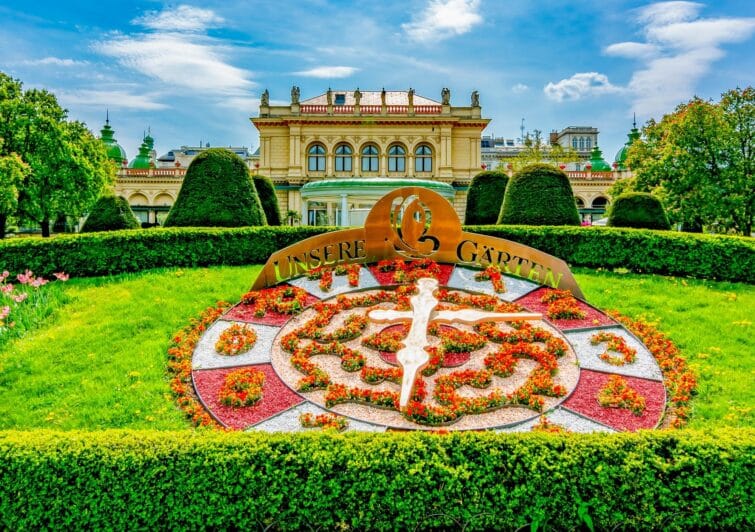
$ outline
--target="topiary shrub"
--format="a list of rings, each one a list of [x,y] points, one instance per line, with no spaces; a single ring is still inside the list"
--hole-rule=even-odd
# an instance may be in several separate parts
[[[514,174],[507,186],[498,220],[498,224],[559,225],[580,225],[580,219],[576,206],[572,189],[568,177],[562,170],[546,164],[534,164],[525,167]]]
[[[649,193],[643,192],[628,192],[616,197],[608,212],[608,226],[666,230],[670,230],[670,224],[662,204],[658,198]]]
[[[199,154],[192,162],[188,169],[177,199],[166,219],[164,226],[209,226],[232,227],[265,225],[266,221],[262,206],[245,164],[239,156],[223,148],[211,148]]]
[[[281,226],[281,216],[278,201],[272,181],[265,176],[259,175],[253,175],[253,183],[259,197],[268,225],[273,226]]]
[[[504,195],[509,179],[506,173],[494,170],[479,173],[472,180],[467,198],[466,214],[464,223],[470,225],[496,224],[499,216]]]
[[[93,207],[80,232],[86,232],[109,231],[127,229],[135,229],[140,228],[140,223],[134,214],[125,198],[118,196],[107,195],[99,198]]]

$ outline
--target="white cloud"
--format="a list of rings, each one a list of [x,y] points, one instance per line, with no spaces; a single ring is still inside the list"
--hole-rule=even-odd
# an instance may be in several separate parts
[[[23,61],[23,65],[36,66],[54,66],[67,67],[84,66],[90,64],[86,61],[81,61],[67,58],[65,59],[50,56],[45,58]]]
[[[637,10],[637,17],[638,22],[651,26],[662,26],[682,21],[692,20],[697,16],[703,5],[695,2],[679,1],[670,1],[651,4]]]
[[[645,59],[656,56],[659,51],[657,46],[649,43],[627,42],[623,42],[610,45],[604,49],[604,54],[633,59]]]
[[[70,106],[74,105],[81,106],[106,107],[113,109],[157,110],[167,108],[168,106],[155,100],[155,95],[147,94],[134,94],[129,92],[118,90],[77,90],[73,91],[61,90],[55,90],[56,94],[61,103],[65,106]]]
[[[148,11],[144,15],[133,20],[132,23],[155,30],[161,31],[184,32],[202,32],[209,28],[216,27],[225,21],[211,10],[185,5],[181,5],[173,9],[166,8],[162,11]]]
[[[548,98],[560,102],[566,100],[578,100],[587,96],[597,95],[620,92],[622,89],[610,83],[606,75],[595,72],[576,73],[569,78],[563,79],[556,83],[548,83],[543,90]]]
[[[352,75],[359,70],[358,68],[346,66],[325,66],[321,67],[318,67],[303,71],[294,72],[293,74],[307,77],[324,78],[344,78]]]
[[[422,42],[438,41],[469,32],[473,26],[480,24],[483,20],[479,12],[479,0],[430,0],[424,10],[413,18],[412,22],[402,24],[402,28],[411,40]]]
[[[520,94],[525,92],[529,90],[529,86],[525,84],[521,83],[518,83],[513,86],[512,85],[511,91],[516,94]]]

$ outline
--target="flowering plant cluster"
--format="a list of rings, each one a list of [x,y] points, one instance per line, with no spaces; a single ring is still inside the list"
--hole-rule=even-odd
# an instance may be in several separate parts
[[[490,265],[482,271],[476,274],[474,278],[478,281],[489,280],[491,281],[493,288],[496,293],[505,293],[506,291],[505,285],[503,281],[503,276],[501,268],[499,265]]]
[[[218,340],[215,345],[215,349],[219,354],[233,356],[247,351],[253,347],[257,339],[257,335],[255,330],[247,325],[233,324],[222,332]]]
[[[228,306],[226,302],[218,302],[216,306],[207,308],[197,319],[192,319],[189,325],[173,337],[168,353],[168,370],[171,376],[170,386],[179,406],[189,417],[195,426],[218,426],[198,400],[191,384],[191,376],[192,368],[191,359],[195,347],[205,330],[223,314]]]
[[[241,407],[253,406],[261,399],[265,380],[265,376],[263,372],[256,369],[248,368],[230,372],[226,377],[218,395],[220,402],[226,406]]]
[[[270,311],[276,312],[280,314],[298,314],[303,310],[306,304],[307,292],[301,288],[289,286],[280,286],[278,287],[268,288],[256,291],[250,291],[243,295],[241,301],[245,304],[254,305],[254,314],[258,317],[263,317]]]
[[[367,317],[362,314],[351,314],[345,320],[343,326],[330,332],[324,330],[336,314],[340,312],[338,303],[334,304],[318,303],[314,306],[317,315],[296,331],[298,338],[306,338],[321,341],[319,342],[347,341],[358,337],[367,325]]]
[[[611,375],[607,383],[600,391],[597,398],[600,405],[604,407],[617,408],[625,408],[631,410],[634,415],[641,416],[645,408],[645,399],[629,386],[625,379],[617,375]]]
[[[24,273],[16,275],[18,286],[8,280],[11,274],[7,271],[3,271],[0,275],[0,334],[4,328],[9,329],[15,327],[16,323],[9,320],[13,309],[18,307],[27,300],[31,301],[35,299],[38,293],[38,289],[50,282],[41,276],[35,276],[32,271],[26,269]],[[69,275],[62,272],[53,274],[58,281],[64,282],[69,279]],[[29,300],[30,294],[32,295],[32,300]],[[28,288],[34,289],[29,292]],[[31,304],[27,301],[26,305]],[[23,286],[28,287],[24,289]]]
[[[655,325],[642,320],[634,320],[620,315],[616,312],[609,312],[611,316],[624,325],[642,341],[657,361],[663,373],[664,383],[669,395],[669,409],[671,416],[670,425],[676,428],[681,428],[688,422],[690,411],[689,404],[692,395],[696,393],[697,380],[694,374],[687,364],[685,359],[679,355],[679,351],[672,341],[662,333],[658,331]]]
[[[355,387],[349,388],[342,384],[331,384],[327,389],[325,397],[326,406],[330,407],[338,404],[352,402],[370,405],[385,408],[398,410],[399,406],[399,393],[391,391],[378,391],[359,388]]]
[[[557,434],[563,434],[569,432],[566,428],[561,425],[554,423],[550,421],[543,415],[541,415],[537,423],[532,427],[532,431],[537,432],[541,432]]]
[[[305,413],[300,415],[299,419],[302,427],[309,428],[334,429],[339,432],[345,430],[348,426],[348,420],[344,417],[329,413],[314,415],[310,413]]]
[[[448,303],[462,307],[470,307],[477,308],[482,310],[498,312],[519,312],[523,310],[521,306],[516,304],[500,300],[498,297],[490,295],[471,295],[454,292],[445,289],[437,290],[436,296],[438,300],[444,303]]]
[[[348,284],[353,287],[357,287],[359,283],[359,276],[361,268],[359,264],[339,264],[334,267],[324,266],[319,266],[311,270],[307,274],[307,278],[311,280],[320,279],[319,286],[321,290],[328,291],[332,288],[333,274],[340,276],[347,274]]]
[[[363,381],[370,384],[378,384],[386,380],[400,385],[403,375],[403,371],[401,367],[381,368],[369,366],[364,366],[361,371],[360,376]]]
[[[430,259],[419,259],[408,263],[401,259],[396,259],[390,260],[386,259],[378,262],[377,267],[379,271],[384,272],[394,271],[393,281],[397,283],[413,282],[420,278],[427,277],[438,278],[441,272],[441,269],[438,263]]]
[[[541,303],[549,303],[547,314],[550,319],[585,319],[586,313],[580,309],[576,298],[574,298],[569,290],[547,290],[541,298]]]
[[[600,332],[595,334],[591,338],[591,345],[597,345],[607,341],[606,351],[598,355],[600,359],[612,365],[621,366],[633,363],[636,358],[637,351],[628,345],[623,337],[617,335],[609,332]],[[610,351],[621,354],[621,356],[611,355]]]
[[[541,303],[551,303],[560,299],[568,299],[573,297],[571,292],[572,291],[568,290],[548,289],[540,299]]]

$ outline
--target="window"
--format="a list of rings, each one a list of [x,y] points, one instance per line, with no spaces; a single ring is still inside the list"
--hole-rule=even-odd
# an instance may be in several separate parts
[[[352,148],[346,144],[342,144],[337,146],[335,152],[335,172],[352,172]]]
[[[345,105],[345,94],[336,94],[335,97],[335,105]]]
[[[415,151],[415,172],[432,172],[432,150],[429,146],[425,145],[420,145]]]
[[[572,146],[574,150],[576,150],[578,146],[578,142],[576,137],[575,136],[572,140]]]
[[[361,172],[376,172],[379,170],[378,161],[378,151],[376,146],[372,145],[368,145],[363,148],[361,154]]]
[[[388,155],[388,172],[406,172],[405,163],[405,157],[406,151],[402,146],[398,145],[394,145],[389,148]]]
[[[585,141],[584,137],[580,137],[579,140],[579,150],[584,150],[585,146]]]
[[[591,138],[587,137],[589,138],[586,138],[586,149],[591,150]]]
[[[325,150],[323,146],[319,144],[314,144],[309,148],[308,153],[308,171],[316,172],[320,172],[325,171]]]
[[[605,209],[607,206],[608,202],[607,198],[599,196],[592,200],[592,208],[595,209]]]

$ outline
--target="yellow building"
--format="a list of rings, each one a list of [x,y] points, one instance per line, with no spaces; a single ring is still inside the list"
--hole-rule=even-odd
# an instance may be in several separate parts
[[[262,96],[259,115],[251,120],[259,132],[260,144],[259,173],[271,178],[276,187],[282,212],[293,211],[301,214],[303,224],[361,225],[366,213],[376,200],[392,188],[414,184],[430,187],[447,197],[463,218],[466,201],[466,190],[473,176],[481,170],[480,137],[490,119],[482,118],[478,95],[474,92],[468,107],[451,106],[449,89],[443,89],[440,102],[417,95],[412,91],[329,91],[310,99],[299,101],[299,89],[295,86],[291,92],[291,104],[279,106],[270,105],[267,90]]]

